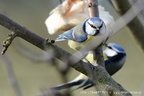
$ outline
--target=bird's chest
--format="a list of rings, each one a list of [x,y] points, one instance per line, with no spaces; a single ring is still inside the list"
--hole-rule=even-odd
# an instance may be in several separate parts
[[[85,46],[87,42],[91,40],[92,38],[92,36],[88,36],[87,40],[86,40],[83,42],[78,42],[70,40],[68,40],[68,44],[70,47],[71,48],[75,50],[79,50],[80,48]]]

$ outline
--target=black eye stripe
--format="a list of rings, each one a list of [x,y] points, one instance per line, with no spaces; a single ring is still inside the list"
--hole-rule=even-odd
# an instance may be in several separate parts
[[[104,22],[103,21],[100,27],[99,25],[99,29],[101,29],[103,25]]]
[[[94,26],[88,22],[87,22],[90,26],[96,29],[97,27]],[[103,25],[104,22],[102,22],[102,23],[99,27],[99,29],[101,29]]]
[[[114,49],[110,46],[107,46],[108,48],[113,50]]]
[[[96,29],[96,27],[91,24],[88,22],[87,22],[91,27]]]
[[[92,28],[96,29],[95,33],[92,35],[94,36],[98,35],[100,32],[100,30],[103,26],[104,21],[103,23],[102,21],[102,23],[98,28],[90,23],[88,22],[87,22]]]

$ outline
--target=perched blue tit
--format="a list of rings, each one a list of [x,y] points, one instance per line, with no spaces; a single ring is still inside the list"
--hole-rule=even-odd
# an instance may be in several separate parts
[[[90,18],[77,25],[77,26],[65,32],[60,35],[59,36],[55,41],[60,41],[68,39],[69,40],[68,44],[72,49],[77,50],[85,44],[83,43],[85,43],[91,39],[93,38],[91,37],[102,35],[106,33],[106,28],[105,24],[102,19],[95,17],[91,18]]]
[[[124,49],[119,45],[114,43],[108,43],[110,44],[106,44],[106,48],[103,52],[106,57],[105,62],[105,67],[107,71],[111,76],[121,69],[123,66],[126,60],[126,53]],[[60,90],[62,89],[69,88],[74,86],[79,85],[76,89],[73,90],[76,90],[80,88],[86,89],[95,85],[91,80],[91,79],[86,76],[82,74],[81,74],[77,77],[75,77],[77,78],[67,83],[62,84],[54,87],[52,89]],[[90,54],[91,56],[93,55],[91,54]]]

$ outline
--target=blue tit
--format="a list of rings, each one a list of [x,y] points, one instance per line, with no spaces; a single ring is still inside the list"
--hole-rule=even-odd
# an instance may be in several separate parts
[[[95,17],[91,18],[90,18],[77,25],[77,26],[59,35],[58,39],[57,37],[55,41],[57,41],[55,42],[64,40],[68,39],[69,40],[68,44],[72,49],[77,50],[85,44],[83,43],[85,43],[91,39],[93,38],[91,37],[102,35],[106,33],[106,28],[105,24],[102,19]]]
[[[126,53],[124,49],[119,45],[114,43],[108,43],[110,44],[106,44],[106,48],[103,52],[106,58],[105,61],[105,67],[107,71],[111,76],[121,69],[123,66],[126,60]],[[78,85],[80,85],[75,89],[73,90],[76,90],[80,88],[86,89],[95,85],[91,80],[91,79],[86,76],[82,74],[81,74],[77,77],[75,77],[77,78],[69,82],[53,87],[53,89],[59,90],[72,87]],[[92,54],[89,55],[92,56]]]
[[[124,49],[119,45],[114,43],[108,43],[110,44],[106,45],[106,50],[105,48],[104,52],[106,55],[108,59],[106,60],[105,61],[105,66],[107,67],[105,67],[108,73],[111,75],[115,74],[117,71],[121,69],[121,68],[124,64],[126,60],[126,53]]]

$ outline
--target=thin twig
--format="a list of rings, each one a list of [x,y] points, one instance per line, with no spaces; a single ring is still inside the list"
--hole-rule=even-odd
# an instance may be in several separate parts
[[[10,32],[12,33],[8,34],[8,38],[4,41],[3,42],[3,48],[1,53],[2,55],[6,52],[8,48],[11,44],[13,40],[16,36],[15,32]]]
[[[54,50],[53,49],[49,49],[45,52],[46,51],[43,52],[39,51],[41,52],[33,50],[29,48],[29,47],[24,45],[20,40],[15,41],[16,43],[17,44],[13,44],[14,49],[21,55],[28,59],[29,59],[34,62],[46,62],[50,61],[54,58],[55,58]]]
[[[2,55],[4,56],[1,56],[3,64],[4,67],[7,74],[8,80],[15,94],[15,96],[23,96],[20,88],[17,80],[12,66],[11,62],[7,56],[6,55]]]

